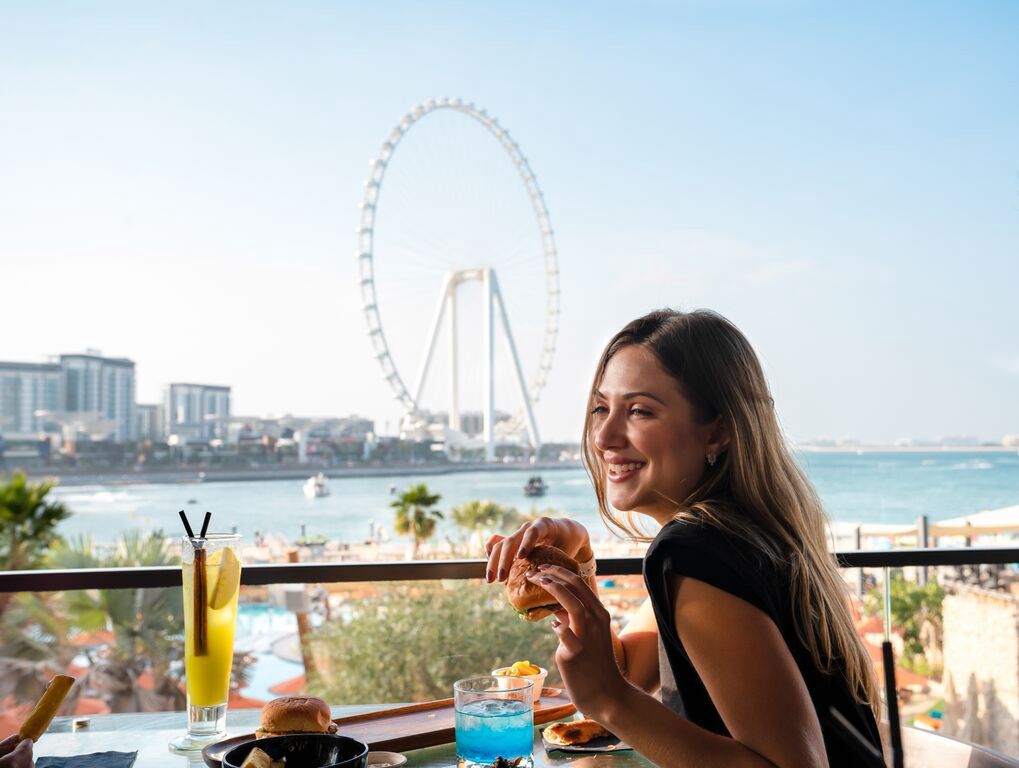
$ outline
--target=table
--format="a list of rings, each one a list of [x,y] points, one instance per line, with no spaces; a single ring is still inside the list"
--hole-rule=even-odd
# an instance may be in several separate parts
[[[88,727],[76,731],[71,727],[75,718],[66,717],[56,718],[47,732],[35,746],[35,757],[47,755],[73,755],[112,750],[119,751],[139,751],[135,768],[203,768],[205,764],[200,756],[189,758],[169,753],[167,743],[186,729],[186,718],[184,712],[167,712],[90,716]],[[546,754],[536,728],[534,756],[536,768],[554,768],[560,766],[575,768],[649,768],[652,764],[632,751],[610,754],[584,755],[561,753]],[[435,747],[405,752],[408,758],[407,768],[450,768],[456,765],[455,747],[452,743]],[[231,711],[228,715],[229,734],[241,734],[254,731],[259,725],[259,709]],[[363,706],[332,706],[332,717],[343,717],[377,709],[379,705]]]

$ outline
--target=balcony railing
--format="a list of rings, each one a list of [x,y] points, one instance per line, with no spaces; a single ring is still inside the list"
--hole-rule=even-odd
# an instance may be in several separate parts
[[[242,568],[241,583],[248,586],[279,584],[363,582],[453,579],[483,579],[485,574],[485,560],[440,560],[436,561],[329,563],[320,562],[246,565]],[[90,589],[151,588],[182,586],[181,568],[176,566],[91,569],[0,571],[0,592],[45,592]],[[1019,547],[966,547],[962,548],[942,548],[844,551],[835,553],[838,563],[842,568],[893,568],[1008,564],[1019,563]],[[608,557],[598,559],[598,573],[602,576],[640,575],[642,562],[640,557]]]

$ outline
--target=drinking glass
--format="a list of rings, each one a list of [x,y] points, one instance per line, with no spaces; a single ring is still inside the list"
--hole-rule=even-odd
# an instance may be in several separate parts
[[[185,644],[185,674],[187,705],[187,733],[169,743],[171,751],[182,753],[200,751],[203,746],[223,738],[226,733],[226,717],[232,662],[241,567],[238,551],[241,536],[237,534],[211,534],[203,538],[183,537],[182,542],[182,565]]]
[[[533,728],[533,682],[524,678],[504,678],[493,676],[481,676],[457,681],[454,686],[456,750],[458,757],[458,768],[488,768],[500,757],[510,760],[520,757],[519,768],[532,768]]]

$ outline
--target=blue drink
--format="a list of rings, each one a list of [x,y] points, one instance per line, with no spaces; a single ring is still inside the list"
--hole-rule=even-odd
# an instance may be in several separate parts
[[[530,765],[533,741],[533,708],[522,701],[510,699],[488,699],[469,702],[456,709],[456,749],[458,757],[471,763],[491,764],[499,757],[510,759],[525,757],[520,765]]]

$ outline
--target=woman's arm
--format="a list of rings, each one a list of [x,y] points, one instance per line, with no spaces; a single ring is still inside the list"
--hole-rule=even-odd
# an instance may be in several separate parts
[[[658,629],[653,607],[650,599],[646,599],[637,612],[618,636],[613,633],[613,642],[616,659],[627,680],[636,687],[650,694],[656,693],[660,685],[658,646]]]
[[[719,736],[689,722],[625,680],[612,663],[612,644],[607,611],[576,576],[560,568],[546,567],[533,577],[565,607],[554,627],[561,642],[555,658],[574,703],[658,765],[673,768],[765,768],[824,768],[827,764],[820,727],[798,668],[773,622],[755,607],[704,583],[686,579],[676,583],[676,617],[681,639],[733,738]]]
[[[594,557],[588,533],[583,525],[567,518],[539,518],[534,521],[525,523],[508,538],[494,533],[485,544],[488,557],[486,582],[505,581],[514,559],[527,555],[537,545],[546,544],[558,547],[582,563]],[[647,692],[654,692],[659,687],[657,625],[650,601],[646,600],[635,616],[618,636],[610,630],[616,662],[628,680]],[[587,584],[597,596],[597,584],[592,578]]]

